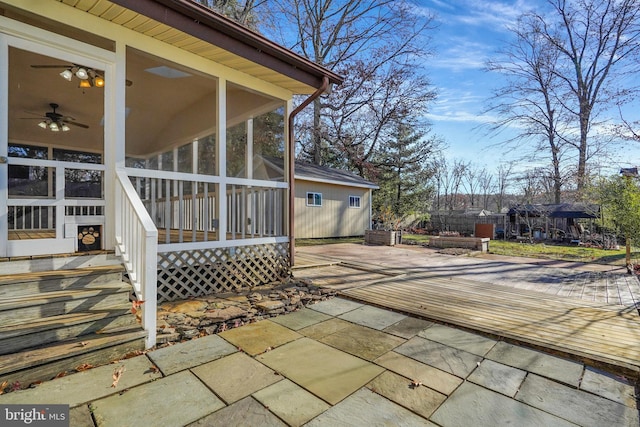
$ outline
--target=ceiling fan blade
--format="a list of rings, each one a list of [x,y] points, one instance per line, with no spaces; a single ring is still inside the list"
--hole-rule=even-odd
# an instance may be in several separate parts
[[[72,65],[31,65],[32,68],[44,69],[57,68],[71,68],[74,66]]]
[[[70,121],[65,121],[64,123],[86,129],[90,128],[89,127],[88,125],[76,122]]]
[[[36,116],[43,117],[43,114],[41,113],[37,113],[25,110],[23,112],[27,114],[35,115]]]

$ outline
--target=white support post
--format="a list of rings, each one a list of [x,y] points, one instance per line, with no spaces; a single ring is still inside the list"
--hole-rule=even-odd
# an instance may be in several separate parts
[[[216,139],[218,147],[218,168],[221,179],[218,190],[218,205],[217,209],[218,221],[218,235],[219,241],[223,242],[227,240],[226,234],[227,228],[227,186],[226,184],[227,180],[226,159],[227,161],[226,144],[227,122],[227,80],[220,77],[218,81],[217,102],[217,132]]]

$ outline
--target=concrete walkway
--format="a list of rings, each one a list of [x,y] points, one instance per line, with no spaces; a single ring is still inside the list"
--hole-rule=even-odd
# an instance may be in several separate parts
[[[36,388],[0,395],[0,404],[70,404],[71,426],[301,426],[576,426],[639,426],[635,388],[625,378],[609,376],[578,363],[442,325],[335,297],[293,313],[152,351],[146,354],[43,383]],[[122,374],[114,385],[114,371]]]

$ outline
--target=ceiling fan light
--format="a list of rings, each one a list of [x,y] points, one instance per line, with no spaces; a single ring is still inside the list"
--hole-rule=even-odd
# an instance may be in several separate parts
[[[60,73],[60,77],[61,76],[68,81],[72,81],[71,80],[73,76],[73,72],[69,69],[67,69]]]
[[[49,129],[54,132],[58,132],[60,129],[57,123],[55,122],[51,122],[49,125]]]
[[[81,68],[78,69],[75,74],[79,79],[84,80],[88,79],[89,75],[87,70],[86,69],[81,67]]]
[[[84,80],[80,80],[79,85],[80,88],[88,88],[92,87],[90,80],[86,79]]]
[[[94,84],[96,87],[100,87],[100,88],[105,86],[105,82],[104,78],[98,75],[97,75],[94,80]]]
[[[70,128],[67,124],[63,122],[61,128],[62,131],[65,132],[69,131],[70,129]]]
[[[47,122],[43,120],[39,124],[38,122],[38,126],[44,129],[47,129],[48,127],[48,126]]]

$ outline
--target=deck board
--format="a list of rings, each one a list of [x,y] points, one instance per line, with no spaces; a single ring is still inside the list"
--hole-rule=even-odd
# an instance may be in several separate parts
[[[456,278],[416,277],[409,275],[341,291],[341,295],[361,301],[430,319],[553,350],[568,355],[640,374],[640,318],[634,307],[614,306],[594,302],[576,300],[533,291]]]

